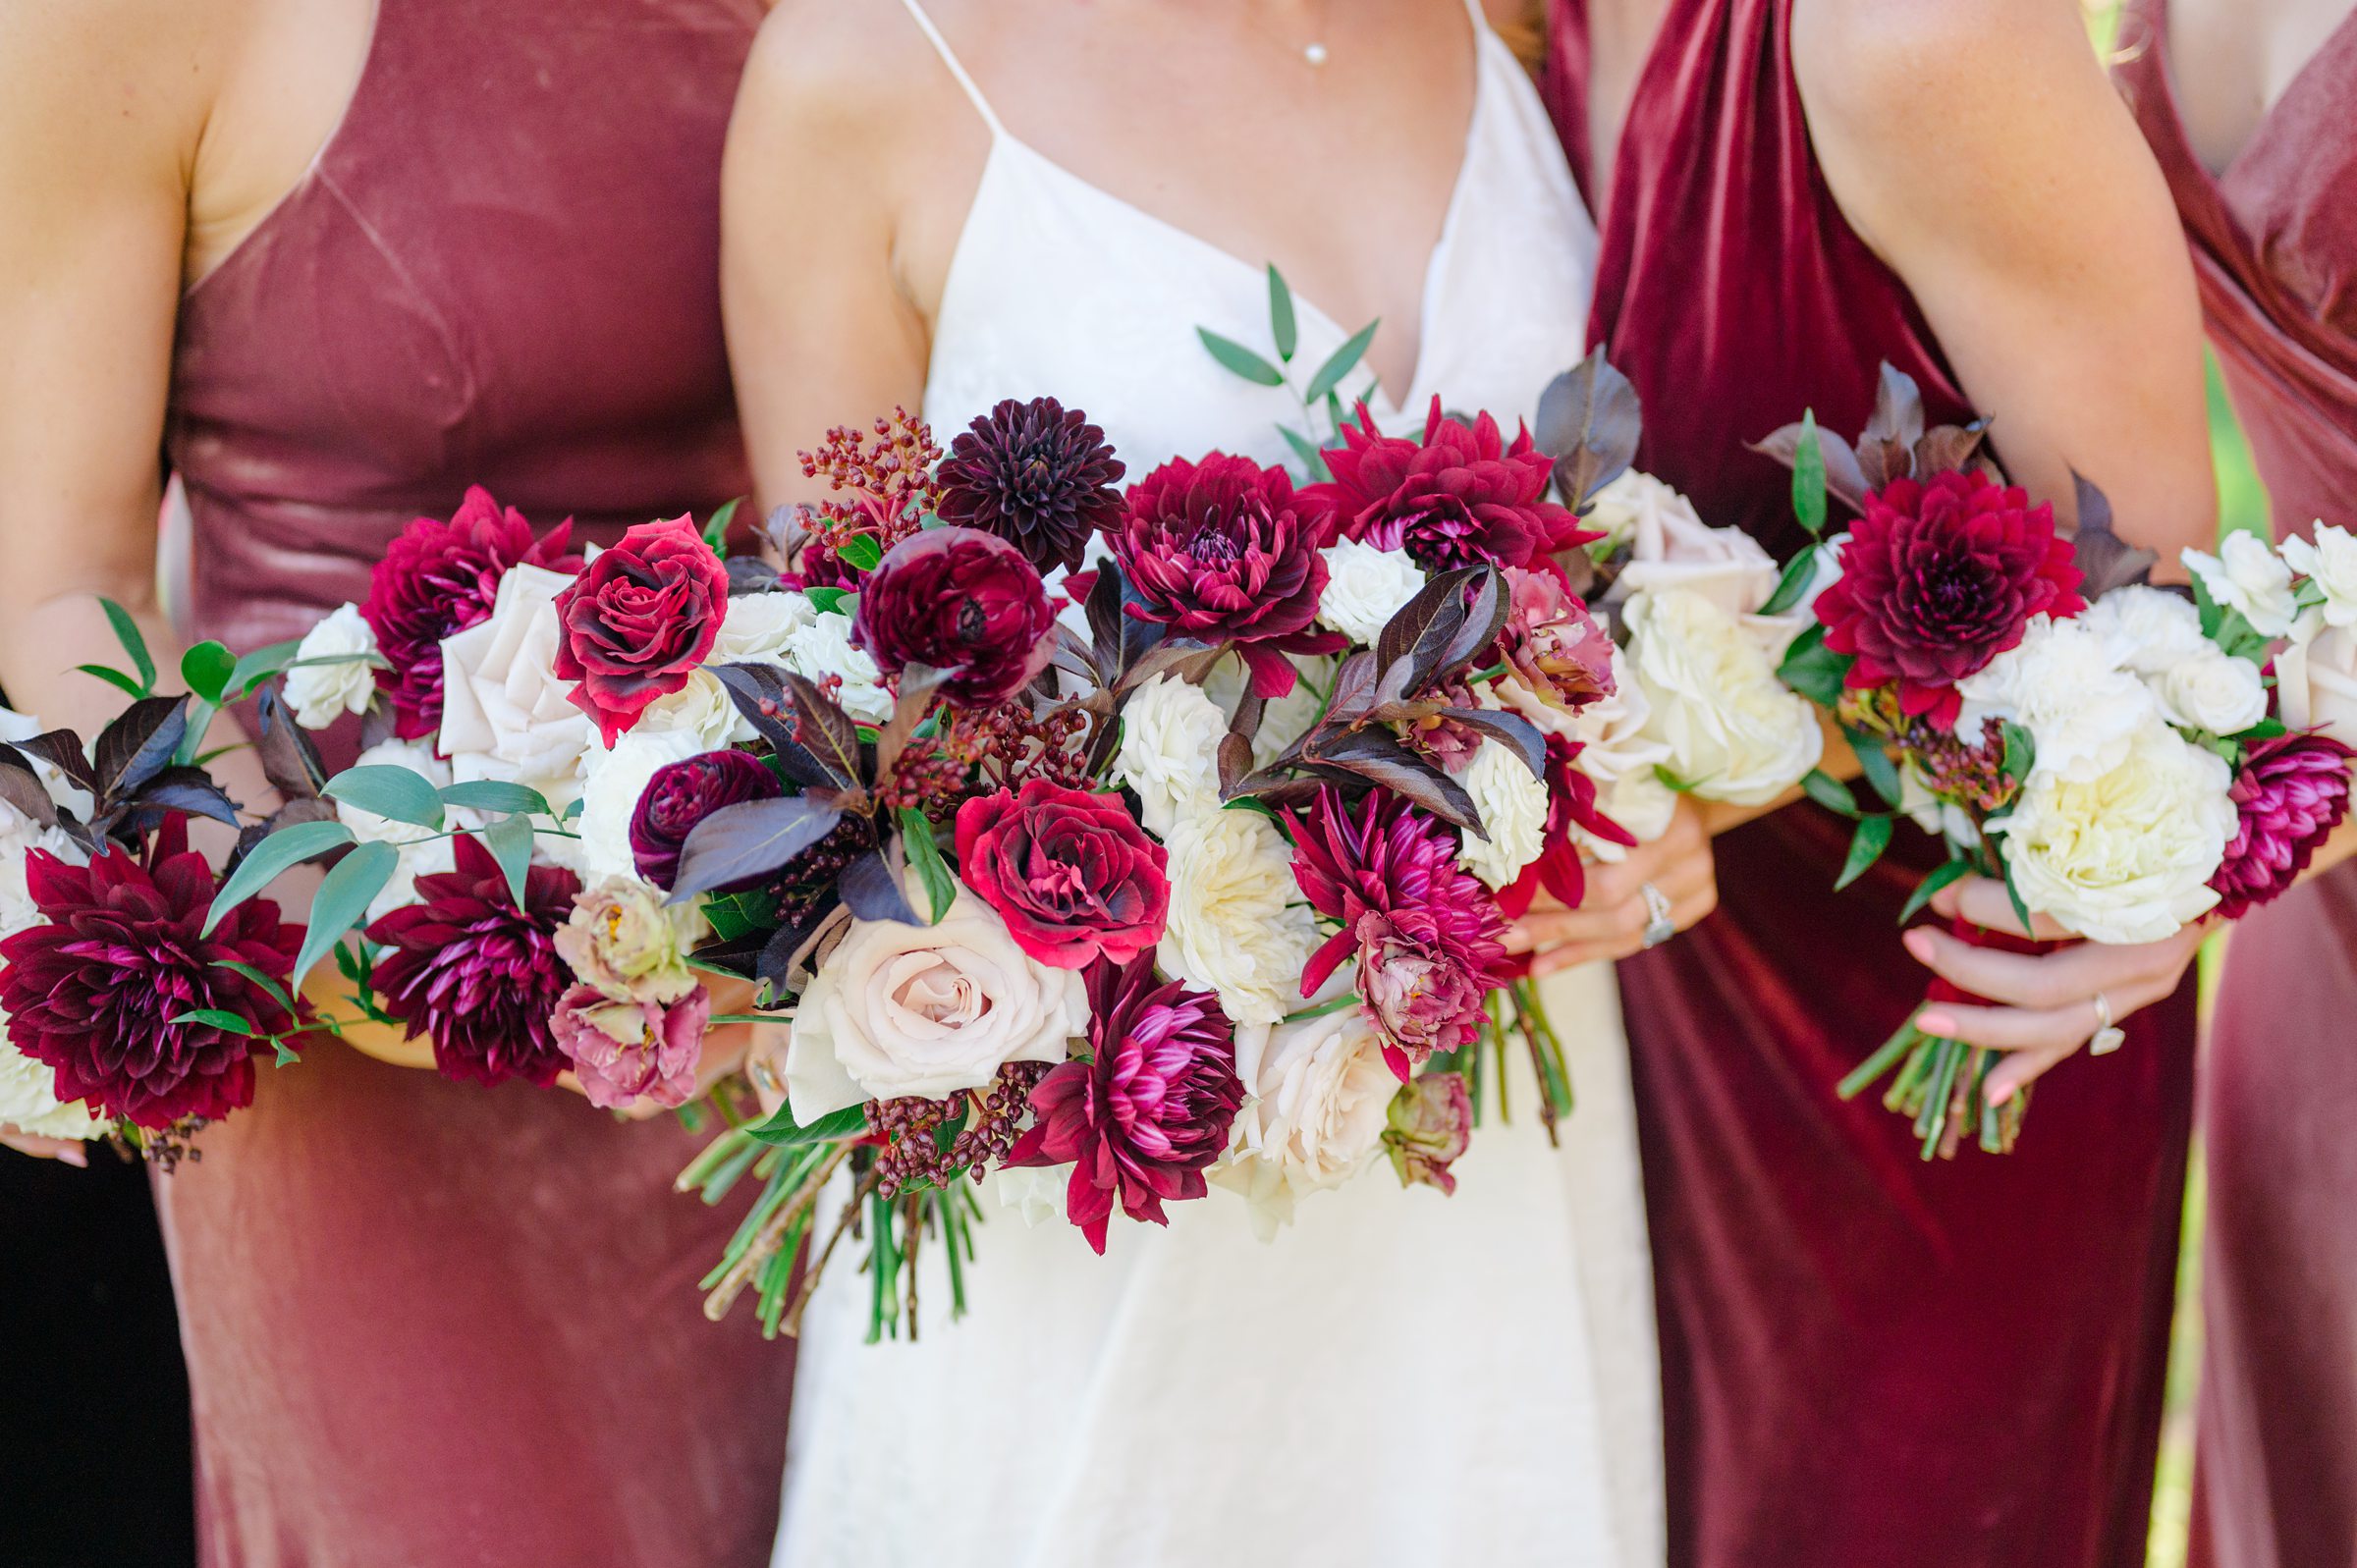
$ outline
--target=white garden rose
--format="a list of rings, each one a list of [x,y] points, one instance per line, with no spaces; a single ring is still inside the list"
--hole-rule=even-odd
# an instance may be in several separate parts
[[[1595,493],[1581,525],[1604,536],[1590,547],[1603,552],[1631,541],[1643,533],[1666,533],[1672,519],[1685,526],[1703,527],[1690,502],[1673,487],[1651,474],[1629,467]]]
[[[2220,896],[2209,885],[2238,825],[2229,768],[2217,754],[2185,740],[2155,714],[2134,733],[2118,765],[2089,780],[2076,781],[2041,766],[2034,768],[2013,810],[1989,828],[2001,836],[2013,885],[2029,911],[2047,914],[2092,940],[2119,945],[2160,941],[2216,906]]]
[[[796,628],[786,639],[786,663],[790,669],[821,684],[830,676],[840,677],[840,686],[833,691],[837,701],[854,720],[873,725],[888,723],[894,708],[894,696],[882,686],[879,670],[868,654],[850,642],[850,618],[833,613],[817,615],[810,623]]]
[[[1681,589],[1704,597],[1729,616],[1751,615],[1772,597],[1781,574],[1776,563],[1752,537],[1737,527],[1714,528],[1704,523],[1684,497],[1646,475],[1622,474],[1606,493],[1633,478],[1643,481],[1641,499],[1630,510],[1631,559],[1623,566],[1606,599],[1618,604],[1640,595]]]
[[[2286,635],[2298,612],[2290,568],[2270,542],[2253,533],[2239,531],[2227,536],[2217,556],[2189,548],[2181,553],[2184,564],[2203,583],[2215,603],[2240,612],[2253,628],[2266,637]]]
[[[2199,611],[2189,599],[2141,584],[2115,588],[2088,607],[2078,620],[2086,627],[2103,632],[2112,640],[2114,660],[2119,667],[2147,676],[2163,675],[2176,665],[2219,650],[2202,631]]]
[[[757,732],[743,719],[720,679],[704,668],[690,672],[685,685],[646,706],[630,732],[679,733],[693,738],[696,752],[721,749],[733,743],[752,739]],[[584,763],[585,770],[594,765],[595,750]]]
[[[1495,683],[1493,688],[1504,706],[1529,720],[1545,733],[1562,735],[1582,745],[1575,765],[1598,784],[1598,809],[1643,843],[1657,839],[1667,832],[1675,813],[1677,796],[1661,781],[1655,769],[1670,762],[1670,746],[1646,733],[1652,708],[1630,668],[1625,651],[1616,645],[1612,655],[1615,691],[1570,713],[1548,703],[1511,675]],[[1573,841],[1598,860],[1616,864],[1626,857],[1625,845],[1596,838],[1575,824],[1570,829]]]
[[[1163,971],[1194,988],[1214,992],[1232,1022],[1273,1024],[1301,1003],[1300,977],[1319,942],[1312,912],[1300,898],[1288,839],[1269,818],[1257,811],[1212,809],[1181,816],[1164,835],[1171,890],[1167,926],[1157,955]]]
[[[346,603],[314,624],[298,645],[296,665],[285,676],[284,694],[297,723],[305,729],[324,730],[344,715],[364,713],[375,692],[375,674],[369,660],[379,652],[375,634],[355,604]]]
[[[1461,835],[1459,858],[1464,867],[1494,890],[1511,885],[1541,854],[1551,803],[1547,785],[1530,772],[1513,750],[1497,740],[1484,737],[1456,782],[1471,797],[1488,836],[1486,839],[1467,831]]]
[[[1235,1118],[1229,1154],[1209,1173],[1210,1179],[1244,1196],[1256,1232],[1264,1242],[1291,1220],[1298,1198],[1343,1184],[1363,1172],[1379,1151],[1398,1080],[1384,1058],[1381,1040],[1357,1007],[1270,1028],[1256,1026],[1237,1030],[1237,1070],[1249,1097]]]
[[[1625,606],[1630,673],[1651,708],[1645,734],[1670,748],[1666,767],[1700,796],[1739,804],[1767,804],[1818,766],[1824,741],[1813,704],[1781,684],[1769,654],[1743,621],[1711,598],[1681,588],[1636,595]]]
[[[2121,665],[2122,645],[2110,628],[2078,617],[2059,621],[2041,615],[2028,622],[2021,643],[1956,684],[1962,700],[1955,732],[1978,739],[1990,718],[2021,724],[2032,733],[2038,767],[2081,783],[2119,767],[2134,736],[2159,714],[2158,699],[2143,680]]]
[[[2319,521],[2315,524],[2313,541],[2295,536],[2282,542],[2281,555],[2290,568],[2312,579],[2323,594],[2322,616],[2326,625],[2342,630],[2357,628],[2357,536],[2342,528]]]
[[[2206,653],[2173,666],[2157,679],[2158,694],[2167,718],[2181,726],[2221,735],[2234,735],[2260,723],[2268,715],[2268,695],[2260,668],[2248,660],[2230,656],[2212,644]]]
[[[563,636],[554,600],[574,581],[570,575],[520,564],[503,575],[490,619],[446,638],[443,644],[445,706],[439,743],[459,781],[504,780],[535,788],[560,809],[577,795],[580,767],[596,739],[595,726],[569,696],[575,683],[558,677],[553,664]]]
[[[1116,777],[1139,797],[1141,825],[1159,838],[1166,838],[1179,819],[1217,810],[1220,805],[1216,753],[1228,721],[1204,690],[1168,674],[1153,676],[1132,690],[1121,710],[1122,739],[1113,764]]]
[[[0,1127],[36,1137],[85,1141],[97,1137],[107,1125],[82,1101],[60,1102],[54,1094],[55,1070],[27,1056],[5,1039],[6,1015],[0,1012]]]
[[[2311,610],[2299,620],[2290,642],[2275,659],[2280,718],[2292,730],[2318,729],[2348,745],[2357,746],[2357,628],[2330,627],[2320,612]]]
[[[988,1173],[983,1185],[994,1190],[1000,1209],[1015,1212],[1027,1229],[1065,1219],[1065,1195],[1073,1168],[1070,1163],[1048,1166],[999,1166]]]
[[[728,599],[723,623],[705,663],[709,665],[759,664],[786,667],[790,662],[787,651],[793,633],[814,622],[819,613],[807,596],[794,590],[734,595]]]
[[[614,749],[591,751],[581,794],[582,808],[575,828],[579,836],[579,870],[591,882],[612,877],[636,878],[636,865],[630,841],[630,828],[639,801],[655,773],[664,767],[716,748],[690,730],[649,730],[638,729],[619,736]]]
[[[1385,624],[1426,586],[1426,575],[1403,551],[1387,550],[1345,537],[1321,553],[1330,574],[1318,607],[1318,621],[1361,644],[1374,645]]]
[[[943,920],[934,925],[856,920],[812,978],[794,1014],[785,1069],[791,1112],[799,1124],[867,1101],[914,1096],[937,1098],[987,1086],[1009,1061],[1061,1063],[1089,1020],[1082,973],[1041,965],[1022,952],[996,912],[960,885]],[[912,906],[925,907],[925,890],[912,874],[906,888]]]

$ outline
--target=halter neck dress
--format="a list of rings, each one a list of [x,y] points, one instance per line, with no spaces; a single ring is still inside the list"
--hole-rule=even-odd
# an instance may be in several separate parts
[[[1058,1216],[1032,1228],[988,1190],[963,1321],[927,1323],[918,1342],[866,1345],[867,1292],[851,1276],[828,1280],[806,1320],[777,1563],[788,1568],[1184,1568],[1308,1564],[1548,1563],[1641,1568],[1660,1563],[1656,1376],[1627,1069],[1609,969],[1597,965],[1550,986],[1551,1014],[1569,1051],[1578,1108],[1552,1151],[1520,1083],[1516,1122],[1478,1133],[1453,1197],[1400,1187],[1380,1165],[1342,1190],[1303,1197],[1293,1225],[1264,1245],[1232,1191],[1173,1206],[1169,1229],[1120,1222],[1102,1259]],[[906,8],[991,130],[992,147],[944,287],[924,408],[944,439],[1002,398],[1052,394],[1101,424],[1138,476],[1168,457],[1217,448],[1284,461],[1276,421],[1299,416],[1290,397],[1219,370],[1196,340],[1196,327],[1266,345],[1267,287],[1261,262],[1226,253],[1064,170],[1010,131],[921,7]],[[1529,417],[1545,383],[1579,357],[1593,234],[1530,83],[1472,5],[1480,75],[1461,174],[1425,286],[1422,361],[1402,410],[1380,399],[1377,419],[1421,418],[1426,402]],[[1297,363],[1314,368],[1347,337],[1346,324],[1302,300]],[[924,1301],[949,1300],[946,1271],[923,1281]]]
[[[1899,946],[1898,911],[1936,850],[1910,827],[1879,870],[1836,895],[1849,825],[1804,802],[1718,840],[1720,910],[1696,929],[1619,967],[1629,1025],[1661,1321],[1672,1562],[1681,1568],[1818,1568],[1830,1564],[1905,1564],[1909,1568],[2126,1568],[2142,1564],[2164,1385],[2195,1043],[2192,989],[2130,1019],[2126,1051],[2066,1061],[2038,1085],[2035,1113],[2015,1154],[1923,1162],[1905,1122],[1869,1096],[1843,1105],[1833,1088],[1920,1002],[1927,975]],[[1645,406],[1643,464],[1687,493],[1708,522],[1745,526],[1781,556],[1799,544],[1785,470],[1742,448],[1811,406],[1824,427],[1854,433],[1869,415],[1879,360],[1915,377],[1934,419],[1956,420],[1968,404],[1912,297],[1842,218],[1814,153],[1791,66],[1791,0],[1671,0],[1622,131],[1604,221],[1591,337],[1633,381]],[[1548,99],[1576,170],[1587,171],[1588,15],[1582,0],[1552,0]]]
[[[632,521],[709,509],[747,488],[717,307],[718,168],[728,107],[761,12],[756,0],[380,0],[367,61],[341,124],[301,184],[182,303],[169,411],[169,456],[192,514],[192,576],[185,629],[244,648],[298,635],[334,605],[359,597],[388,541],[417,514],[447,515],[477,482],[544,527],[574,514],[601,541]],[[213,1568],[740,1568],[762,1561],[773,1527],[793,1356],[742,1320],[708,1325],[695,1288],[738,1217],[672,1194],[670,1181],[700,1145],[669,1120],[626,1124],[564,1091],[465,1086],[324,1044],[260,1083],[255,1106],[199,1136],[202,1159],[155,1181],[174,1265],[195,1411],[202,1559]]]

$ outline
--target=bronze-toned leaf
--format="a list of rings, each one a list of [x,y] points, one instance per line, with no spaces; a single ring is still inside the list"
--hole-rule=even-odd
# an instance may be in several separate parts
[[[1547,749],[1544,737],[1530,721],[1517,714],[1498,710],[1453,707],[1443,710],[1446,717],[1466,728],[1477,730],[1508,747],[1536,778],[1544,780]]]
[[[1273,768],[1247,776],[1232,789],[1224,791],[1224,799],[1247,798],[1257,800],[1281,811],[1308,805],[1325,785],[1318,778],[1293,774]]]
[[[1466,620],[1465,589],[1476,573],[1490,569],[1476,567],[1436,575],[1388,621],[1376,638],[1374,654],[1382,675],[1377,683],[1378,692],[1392,683],[1394,669],[1403,664],[1409,668],[1408,683],[1394,695],[1423,689],[1443,653]]]
[[[814,761],[825,776],[823,784],[840,789],[857,788],[866,783],[865,762],[855,721],[809,677],[791,672],[784,676],[793,724],[793,746]]]
[[[2075,561],[2084,576],[2080,592],[2090,602],[2121,586],[2147,583],[2160,558],[2156,552],[2129,544],[2114,533],[2110,505],[2102,490],[2074,469],[2072,475],[2076,492],[2077,523],[2073,540]]]
[[[766,561],[754,557],[731,556],[724,561],[730,598],[781,591],[784,586],[777,568]]]
[[[1979,453],[1989,425],[1985,418],[1962,426],[1946,425],[1933,427],[1916,443],[1914,451],[1914,473],[1920,478],[1940,473],[1963,471]]]
[[[274,682],[262,686],[256,698],[259,726],[255,749],[267,780],[285,802],[318,798],[327,776],[315,745],[295,720],[286,703],[280,683]]]
[[[0,743],[0,801],[12,807],[41,828],[57,826],[58,809],[28,758],[10,744]]]
[[[740,802],[715,811],[696,825],[683,845],[670,902],[679,903],[701,893],[777,872],[828,835],[842,818],[839,811],[802,797],[789,797]]]
[[[1332,744],[1321,747],[1309,760],[1322,771],[1340,771],[1387,786],[1429,813],[1487,839],[1477,806],[1460,784],[1384,730],[1360,729],[1338,737]]]
[[[1168,674],[1186,681],[1199,683],[1226,650],[1185,638],[1170,637],[1155,643],[1124,671],[1117,689],[1125,692],[1159,675]]]
[[[79,786],[94,795],[100,791],[98,778],[79,736],[70,730],[57,729],[17,743],[18,748],[56,767]]]
[[[1345,726],[1357,722],[1375,702],[1378,663],[1373,653],[1362,650],[1352,654],[1339,667],[1330,689],[1326,720],[1330,726]]]
[[[774,666],[759,664],[730,664],[711,667],[712,673],[725,688],[738,712],[774,750],[796,746],[785,684],[786,672]]]
[[[1584,508],[1594,494],[1628,468],[1636,454],[1642,430],[1641,403],[1627,378],[1608,362],[1599,347],[1572,368],[1553,380],[1541,396],[1533,437],[1538,449],[1555,460],[1555,479],[1564,504],[1576,511]]]
[[[909,664],[901,671],[896,708],[889,722],[880,731],[875,746],[875,777],[878,781],[889,780],[916,730],[935,708],[938,692],[948,677],[945,673],[924,665]]]
[[[126,802],[143,813],[179,812],[204,817],[235,827],[239,824],[238,806],[204,771],[192,767],[167,767],[145,782]]]
[[[1433,677],[1443,682],[1483,654],[1497,641],[1505,625],[1508,610],[1502,571],[1486,566],[1479,569],[1480,581],[1462,622],[1441,652]]]
[[[187,735],[187,697],[156,697],[135,702],[100,733],[94,749],[94,766],[103,793],[128,796],[164,769]]]
[[[1216,751],[1218,774],[1223,797],[1229,796],[1251,770],[1254,758],[1251,740],[1231,730],[1221,738]]]
[[[1871,489],[1862,470],[1859,456],[1840,436],[1820,427],[1816,433],[1825,467],[1827,491],[1854,512],[1863,512],[1865,494]],[[1779,428],[1761,441],[1749,445],[1748,449],[1791,468],[1805,427],[1796,421]]]
[[[760,947],[750,975],[764,986],[772,1003],[798,989],[795,981],[807,973],[807,951],[825,934],[830,925],[849,921],[850,915],[838,894],[830,893],[803,906],[768,935]]]
[[[1926,423],[1924,405],[1919,386],[1913,378],[1887,361],[1880,363],[1877,395],[1874,409],[1860,436],[1861,444],[1873,441],[1893,441],[1910,449],[1925,433]]]
[[[857,919],[872,921],[892,921],[912,926],[925,924],[908,905],[897,875],[880,850],[871,850],[845,869],[837,882],[845,904]]]

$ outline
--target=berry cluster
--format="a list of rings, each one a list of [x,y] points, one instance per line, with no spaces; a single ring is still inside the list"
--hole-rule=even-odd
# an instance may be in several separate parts
[[[890,418],[877,418],[870,433],[844,426],[832,428],[818,451],[799,453],[804,477],[824,479],[847,499],[818,503],[811,528],[816,542],[832,553],[853,535],[871,535],[884,551],[918,530],[922,516],[937,510],[938,493],[932,470],[943,455],[926,423],[898,406]]]

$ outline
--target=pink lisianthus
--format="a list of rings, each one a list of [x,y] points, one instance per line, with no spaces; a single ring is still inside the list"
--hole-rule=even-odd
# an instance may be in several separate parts
[[[1170,900],[1166,850],[1146,836],[1118,795],[1076,789],[1034,778],[1019,788],[964,801],[956,819],[959,876],[1005,919],[1011,936],[1029,957],[1049,966],[1078,970],[1101,956],[1123,964],[1153,948],[1163,936]]]
[[[623,1108],[643,1098],[674,1108],[693,1098],[702,1046],[710,1015],[710,996],[700,984],[673,1002],[616,1000],[589,984],[576,984],[562,999],[549,1022],[555,1045],[570,1060],[588,1100],[602,1108]]]
[[[1508,616],[1500,639],[1500,649],[1509,669],[1541,701],[1567,714],[1615,693],[1612,638],[1551,565],[1537,568],[1508,568],[1505,574],[1510,595]]]

